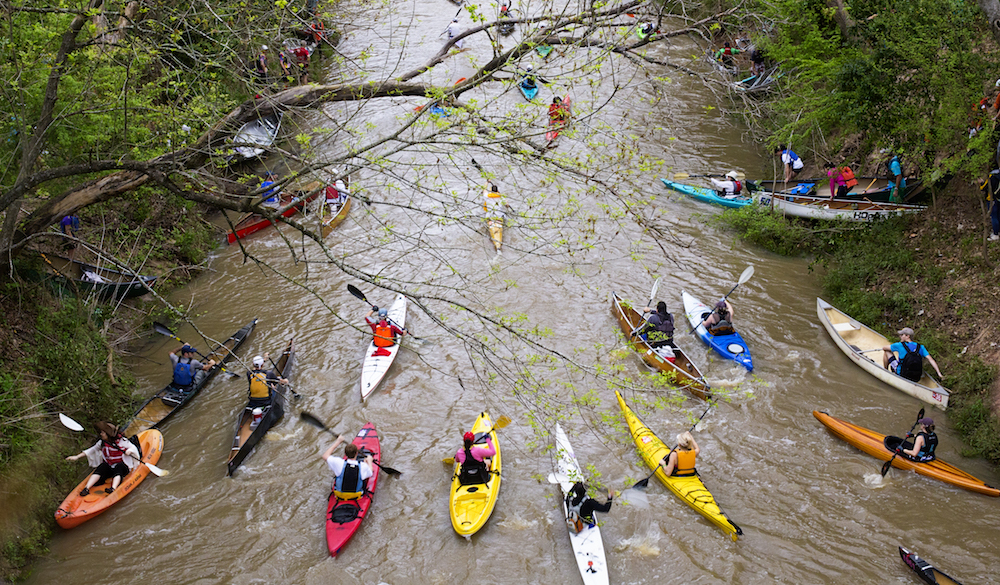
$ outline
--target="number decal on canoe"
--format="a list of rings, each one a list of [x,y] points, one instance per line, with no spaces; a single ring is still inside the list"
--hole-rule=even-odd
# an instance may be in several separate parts
[[[643,443],[647,443],[651,441],[652,440],[651,437],[647,436],[644,436],[640,439]]]

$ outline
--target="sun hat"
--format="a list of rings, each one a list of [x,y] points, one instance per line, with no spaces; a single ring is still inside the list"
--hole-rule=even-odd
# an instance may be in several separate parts
[[[735,171],[729,171],[724,175],[728,178],[732,179],[736,179],[737,177],[737,172]]]

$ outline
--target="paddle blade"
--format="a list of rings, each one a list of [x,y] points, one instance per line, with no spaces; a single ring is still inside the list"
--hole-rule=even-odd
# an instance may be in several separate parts
[[[924,408],[921,408],[917,416],[917,421],[918,421],[924,418],[925,412]]]
[[[442,463],[449,465],[454,465],[456,460],[452,457],[442,458]]]
[[[641,480],[632,486],[632,489],[644,489],[649,486],[648,485],[650,478],[648,477]]]
[[[650,305],[647,306],[652,306],[652,304],[655,300],[659,285],[660,281],[660,276],[654,282],[650,294]]]
[[[377,461],[374,461],[375,464],[384,471],[392,476],[397,477],[401,476],[401,472],[391,467],[383,465]]]
[[[511,421],[510,417],[504,415],[497,420],[494,425],[494,429],[500,429],[504,428],[509,425]]]
[[[549,483],[556,484],[569,483],[571,480],[566,476],[558,475],[554,473],[550,473],[547,478]]]
[[[347,288],[350,294],[363,301],[368,303],[368,301],[363,293],[356,287],[348,283]]]
[[[891,467],[892,462],[895,457],[895,455],[892,456],[894,457],[884,463],[881,469],[881,475],[884,479],[885,476],[888,472]]]
[[[672,180],[682,180],[689,179],[690,175],[687,173],[676,173],[672,175]]]
[[[66,415],[62,413],[59,413],[59,418],[61,423],[65,426],[71,430],[76,431],[83,431],[84,427],[77,422]]]
[[[169,475],[169,471],[162,469],[157,466],[147,462],[142,462],[150,471],[150,472],[159,477],[163,477]]]
[[[180,339],[167,327],[161,323],[155,321],[153,325],[155,331],[160,334],[167,336],[180,341]]]
[[[302,411],[300,414],[300,419],[301,421],[316,427],[322,430],[330,431],[325,424],[316,417],[308,412]]]
[[[753,276],[755,269],[753,265],[749,265],[743,272],[738,280],[738,284],[742,285],[746,282]]]

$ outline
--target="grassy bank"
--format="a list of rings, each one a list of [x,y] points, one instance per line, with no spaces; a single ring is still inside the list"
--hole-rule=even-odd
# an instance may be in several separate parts
[[[893,340],[899,327],[910,326],[917,331],[917,339],[934,356],[945,376],[943,382],[953,393],[948,417],[970,446],[965,452],[1000,464],[1000,419],[990,410],[997,376],[997,343],[993,341],[1000,309],[994,312],[992,295],[999,272],[988,258],[1000,256],[1000,248],[988,249],[985,260],[980,253],[984,232],[977,191],[969,186],[970,180],[955,179],[938,199],[937,208],[918,216],[862,225],[814,223],[788,219],[755,205],[724,212],[716,221],[736,231],[741,238],[779,254],[811,256],[823,283],[824,299]]]

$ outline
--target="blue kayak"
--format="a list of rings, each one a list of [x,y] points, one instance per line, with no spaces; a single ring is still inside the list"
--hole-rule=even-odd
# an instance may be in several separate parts
[[[726,335],[714,336],[701,324],[708,315],[713,310],[699,301],[686,292],[682,292],[682,297],[685,314],[692,328],[696,328],[694,332],[708,345],[724,358],[732,360],[742,365],[749,371],[753,371],[753,364],[749,349],[738,332]]]
[[[539,90],[537,83],[534,87],[530,88],[524,86],[523,82],[519,82],[518,86],[521,92],[524,96],[526,100],[531,101],[537,94]]]
[[[738,208],[746,206],[753,202],[753,198],[743,196],[731,198],[726,198],[721,196],[714,190],[709,188],[696,186],[682,183],[678,183],[662,178],[660,179],[668,189],[679,192],[699,201],[707,203],[719,205],[730,208]]]

